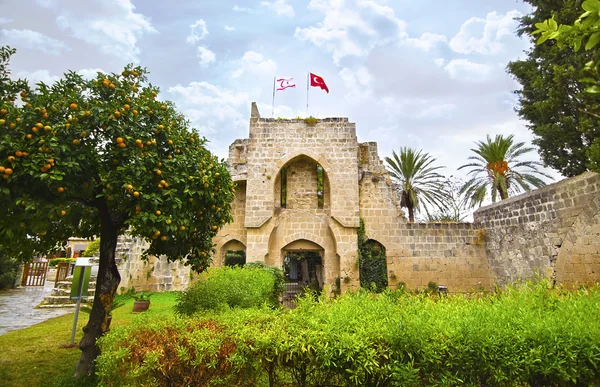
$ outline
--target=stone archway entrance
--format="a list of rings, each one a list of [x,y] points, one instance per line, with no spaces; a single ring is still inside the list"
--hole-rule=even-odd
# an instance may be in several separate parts
[[[316,243],[306,240],[301,239],[290,243],[281,249],[281,265],[284,271],[286,283],[283,298],[284,307],[293,307],[297,296],[303,293],[308,289],[320,292],[323,288],[325,278],[324,267],[324,249]]]

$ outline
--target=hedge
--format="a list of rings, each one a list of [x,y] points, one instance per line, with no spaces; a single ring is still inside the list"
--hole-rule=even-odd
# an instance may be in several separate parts
[[[565,292],[547,289],[547,283],[528,284],[509,288],[497,294],[478,296],[427,296],[388,291],[378,295],[363,291],[333,300],[303,298],[295,310],[247,309],[197,315],[193,318],[174,318],[164,321],[143,321],[131,326],[115,329],[100,341],[102,353],[98,360],[98,374],[104,386],[185,386],[189,385],[232,386],[533,386],[600,385],[600,295],[599,289]]]

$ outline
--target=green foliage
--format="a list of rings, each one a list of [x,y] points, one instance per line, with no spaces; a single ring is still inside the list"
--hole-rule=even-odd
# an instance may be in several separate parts
[[[401,196],[401,207],[407,208],[409,212],[409,221],[414,223],[414,211],[424,210],[428,217],[430,214],[430,206],[443,212],[447,198],[444,185],[444,177],[436,171],[444,167],[432,165],[437,160],[427,153],[424,153],[420,150],[415,150],[411,148],[402,147],[399,156],[394,150],[392,158],[386,157],[389,172],[392,178],[398,185],[398,189]]]
[[[242,267],[225,267],[211,268],[190,288],[181,294],[174,309],[177,314],[190,316],[197,312],[209,310],[220,310],[228,308],[244,308],[259,307],[265,304],[271,307],[279,307],[278,299],[282,292],[283,277],[279,269],[260,266],[253,263],[249,263]]]
[[[319,121],[320,120],[312,116],[310,116],[306,118],[305,117],[303,121],[309,126],[315,126]]]
[[[110,230],[112,238],[128,229],[131,234],[150,241],[149,249],[143,254],[166,255],[170,260],[185,259],[197,272],[206,269],[213,251],[212,238],[221,226],[231,220],[230,203],[233,198],[233,185],[224,163],[206,149],[205,141],[176,110],[172,102],[158,100],[159,89],[149,83],[145,69],[128,65],[121,74],[99,74],[90,81],[71,71],[52,85],[38,84],[36,90],[21,81],[0,82],[0,115],[0,199],[4,204],[0,209],[0,245],[21,259],[54,251],[70,236],[91,237]],[[0,78],[7,76],[7,50],[2,48]],[[102,222],[108,226],[101,230]]]
[[[244,266],[246,262],[246,256],[245,251],[241,250],[243,251],[227,251],[224,258],[224,262],[225,266]]]
[[[522,191],[528,191],[533,188],[538,188],[546,184],[539,176],[551,177],[538,169],[542,164],[536,161],[522,161],[517,158],[534,150],[526,146],[524,142],[513,143],[514,135],[505,136],[498,135],[493,139],[488,135],[486,141],[476,142],[477,148],[471,149],[477,156],[469,156],[470,163],[463,165],[458,169],[471,168],[467,174],[471,178],[461,187],[459,194],[465,195],[465,199],[470,207],[480,206],[490,193],[492,202],[496,202],[498,196],[503,200]]]
[[[100,238],[97,238],[90,243],[89,243],[85,250],[84,249],[83,256],[86,257],[91,257],[93,256],[100,251]]]
[[[58,263],[65,262],[74,263],[76,260],[76,258],[53,258],[48,261],[48,265],[52,267],[54,267],[58,265]]]
[[[402,291],[387,291],[379,295],[364,291],[332,299],[303,297],[294,310],[229,310],[221,314],[198,315],[190,319],[141,320],[126,327],[116,328],[99,342],[103,353],[98,360],[98,375],[103,386],[163,385],[264,386],[323,386],[324,381],[331,386],[535,386],[598,385],[600,381],[600,309],[596,307],[600,301],[599,289],[582,290],[571,293],[549,290],[547,282],[510,287],[502,293],[476,297],[454,296],[440,297],[414,296]]]
[[[360,284],[362,288],[370,289],[375,291],[380,292],[387,288],[388,284],[387,269],[387,265],[385,252],[385,248],[381,245],[377,246],[376,242],[368,239],[365,233],[365,227],[363,219],[361,217],[359,228],[357,232],[358,236],[358,258],[360,278]]]
[[[597,115],[600,111],[597,95],[584,91],[594,85],[598,77],[586,64],[598,61],[596,48],[576,51],[568,47],[568,42],[578,49],[584,43],[589,44],[590,40],[581,34],[573,35],[563,35],[569,25],[578,24],[571,32],[582,31],[581,28],[592,27],[599,15],[592,12],[582,22],[576,23],[581,14],[582,0],[523,0],[532,6],[532,13],[521,18],[519,34],[530,34],[533,43],[536,38],[535,31],[541,32],[540,26],[549,32],[541,37],[551,39],[550,35],[558,33],[555,37],[569,38],[563,41],[548,40],[541,44],[533,45],[526,59],[512,62],[508,66],[508,70],[522,86],[516,93],[519,97],[519,105],[517,111],[521,118],[529,122],[528,126],[535,136],[533,143],[539,147],[540,156],[545,164],[559,171],[566,176],[574,176],[593,168],[593,153],[588,148],[600,137]],[[586,8],[591,4],[594,8],[598,2],[583,1]],[[587,79],[595,82],[589,84],[579,80]]]
[[[593,128],[585,132],[588,148],[586,153],[587,157],[587,168],[600,172],[600,159],[599,155],[600,143],[600,130],[598,130],[598,119],[600,119],[600,108],[598,104],[598,94],[600,94],[600,56],[598,51],[600,40],[600,0],[585,0],[581,6],[584,11],[572,25],[566,24],[559,25],[554,17],[535,24],[537,29],[531,35],[540,35],[537,41],[538,46],[550,39],[555,40],[560,50],[566,45],[572,47],[577,54],[585,42],[585,51],[592,51],[593,59],[585,63],[584,69],[587,75],[579,79],[580,84],[586,85],[585,92],[593,96],[593,103],[580,105],[579,111],[590,116],[593,122]]]
[[[0,289],[13,288],[16,284],[20,263],[15,259],[8,256],[0,249]]]
[[[131,295],[132,298],[136,301],[149,301],[153,294],[152,292],[146,291],[142,291],[140,292],[133,292]]]

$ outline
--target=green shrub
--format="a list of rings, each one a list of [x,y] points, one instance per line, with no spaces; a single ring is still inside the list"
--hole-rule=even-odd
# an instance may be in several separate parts
[[[283,290],[283,277],[281,270],[251,263],[241,267],[227,267],[211,268],[189,289],[181,294],[175,307],[176,313],[189,316],[197,312],[205,310],[220,310],[224,308],[244,308],[259,307],[266,304],[272,307],[278,306],[278,300]]]
[[[84,251],[83,252],[83,257],[91,257],[98,252],[99,252],[100,248],[100,238],[98,238],[89,243],[88,245]]]
[[[49,266],[54,267],[58,265],[58,263],[63,262],[70,262],[74,263],[76,260],[76,258],[53,258],[48,261]]]
[[[12,288],[16,285],[17,277],[19,269],[19,264],[16,260],[6,257],[2,251],[0,251],[0,289],[5,289]]]
[[[600,290],[584,289],[572,293],[549,290],[547,282],[510,287],[502,293],[469,297],[462,296],[430,297],[424,294],[414,295],[400,291],[386,291],[378,295],[365,290],[333,299],[303,297],[295,310],[240,309],[154,322],[144,320],[137,325],[114,330],[101,341],[102,354],[98,361],[101,384],[111,386],[156,385],[323,386],[325,381],[332,386],[537,386],[600,386]]]

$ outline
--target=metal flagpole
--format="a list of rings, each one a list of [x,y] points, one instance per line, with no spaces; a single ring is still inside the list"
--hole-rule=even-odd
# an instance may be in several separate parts
[[[275,91],[276,77],[274,76],[273,86],[273,90],[272,105],[272,117],[274,117],[274,107],[275,95]]]
[[[306,114],[308,118],[308,109],[309,105],[308,101],[309,95],[309,72],[307,72],[307,80],[306,97]]]

